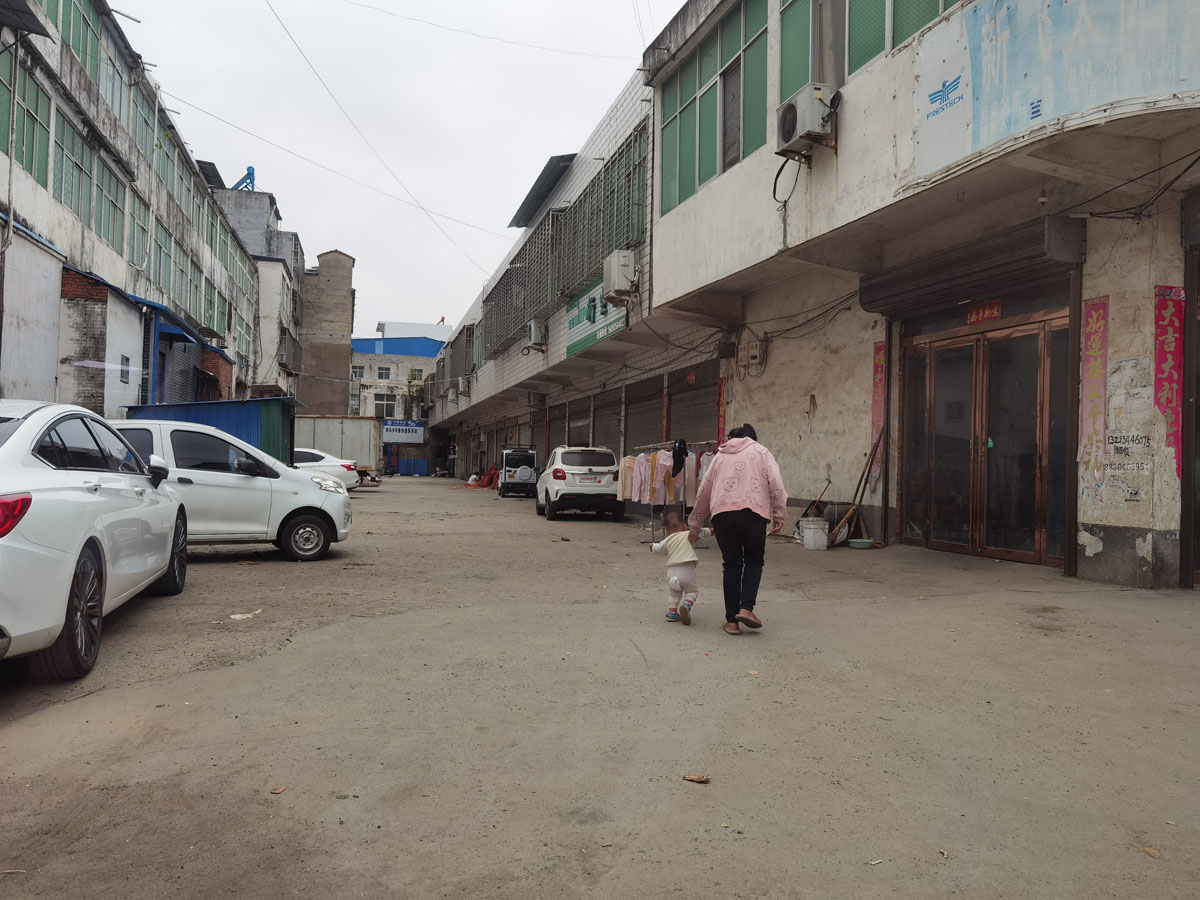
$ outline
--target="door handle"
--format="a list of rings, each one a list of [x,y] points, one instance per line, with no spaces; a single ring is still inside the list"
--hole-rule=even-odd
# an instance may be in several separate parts
[[[140,498],[144,496],[146,492],[145,488],[138,487],[133,490],[135,496]]]
[[[85,483],[85,486],[89,492],[94,493],[98,493],[100,489],[101,485],[98,483]]]
[[[178,477],[178,483],[188,485],[194,484],[194,482],[191,478],[185,477]]]

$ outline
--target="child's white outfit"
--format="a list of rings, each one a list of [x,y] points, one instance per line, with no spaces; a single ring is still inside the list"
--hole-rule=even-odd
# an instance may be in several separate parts
[[[689,532],[685,530],[668,535],[661,541],[650,545],[654,553],[666,552],[670,606],[667,613],[667,618],[672,621],[679,620],[689,625],[691,608],[699,597],[695,574],[699,559],[689,538]],[[711,529],[704,528],[700,530],[701,537],[709,537],[712,533]]]

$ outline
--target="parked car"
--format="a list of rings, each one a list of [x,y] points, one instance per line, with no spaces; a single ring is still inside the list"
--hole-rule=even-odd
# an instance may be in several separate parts
[[[94,668],[100,649],[103,617],[148,587],[165,594],[178,594],[185,586],[187,567],[187,513],[178,493],[167,481],[167,463],[155,455],[143,459],[103,420],[80,406],[0,399],[0,659],[32,654],[31,669],[39,678],[81,678]]]
[[[595,511],[598,516],[610,511],[615,522],[624,519],[624,502],[618,499],[617,485],[619,470],[615,454],[607,448],[559,446],[552,451],[538,480],[534,511],[550,520],[555,519],[560,511],[570,509]]]
[[[341,480],[348,491],[357,488],[362,480],[355,460],[340,459],[324,452],[309,448],[295,448],[293,452],[293,464],[297,469],[314,473],[318,473]]]
[[[522,494],[526,496],[534,496],[536,492],[537,473],[536,468],[536,453],[533,449],[512,448],[503,450],[499,479],[498,492],[501,497],[514,494]]]
[[[111,423],[145,459],[152,453],[163,458],[169,467],[169,480],[179,491],[188,510],[188,539],[195,544],[273,542],[294,560],[307,561],[323,558],[332,543],[348,538],[353,514],[348,495],[341,480],[294,469],[247,443],[214,427],[184,422],[133,419]]]

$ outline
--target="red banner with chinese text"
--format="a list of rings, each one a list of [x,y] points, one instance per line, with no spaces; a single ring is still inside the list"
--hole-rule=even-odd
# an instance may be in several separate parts
[[[972,304],[968,308],[968,324],[975,324],[980,322],[997,321],[1002,318],[1002,300],[994,300],[988,302]]]
[[[1183,365],[1183,346],[1182,327],[1184,303],[1184,291],[1182,287],[1155,286],[1155,357],[1154,384],[1155,406],[1166,419],[1166,445],[1174,450],[1177,478],[1182,476],[1181,435],[1181,404]]]
[[[1104,479],[1103,465],[1106,443],[1107,385],[1107,349],[1109,328],[1108,297],[1098,297],[1084,301],[1082,313],[1081,365],[1080,378],[1080,437],[1078,459],[1093,484],[1100,485]]]
[[[873,364],[873,374],[871,446],[874,445],[885,425],[886,405],[886,343],[877,341],[874,345]],[[877,481],[882,470],[883,454],[881,447],[873,463],[870,476],[872,482]]]

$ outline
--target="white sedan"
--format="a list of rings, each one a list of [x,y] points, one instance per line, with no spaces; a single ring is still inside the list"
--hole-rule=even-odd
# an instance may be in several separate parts
[[[312,473],[319,473],[341,480],[349,491],[356,488],[362,483],[355,460],[340,459],[334,456],[312,448],[294,448],[293,453],[293,464],[298,469]]]
[[[165,481],[169,471],[162,459],[153,456],[146,465],[123,438],[96,415],[78,406],[0,399],[0,659],[31,654],[31,671],[41,678],[80,678],[96,664],[100,646],[103,616],[148,587],[165,594],[177,594],[184,589],[187,566],[187,519],[179,493]]]

